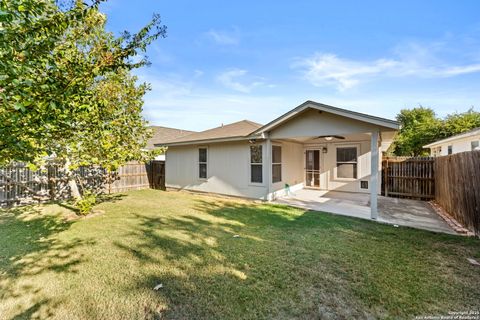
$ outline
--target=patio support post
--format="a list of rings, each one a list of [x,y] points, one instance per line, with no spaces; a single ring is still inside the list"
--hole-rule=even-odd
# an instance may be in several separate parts
[[[271,180],[272,160],[271,158],[272,154],[272,145],[270,137],[267,134],[266,139],[266,146],[265,159],[266,169],[265,174],[266,196],[266,200],[269,201],[273,200],[273,196],[272,198],[270,194],[271,186]]]
[[[371,219],[377,220],[378,216],[377,204],[378,196],[378,188],[379,154],[378,142],[379,140],[379,132],[374,130],[371,134],[371,164],[370,187],[370,197]]]

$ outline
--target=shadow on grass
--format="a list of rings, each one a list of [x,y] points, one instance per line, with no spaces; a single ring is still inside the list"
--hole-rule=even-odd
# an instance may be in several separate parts
[[[449,291],[461,292],[470,290],[472,279],[479,278],[471,273],[457,275],[444,261],[457,261],[459,250],[476,250],[478,243],[457,237],[405,228],[396,228],[364,220],[325,213],[301,210],[281,205],[262,204],[195,197],[189,210],[179,210],[174,214],[144,214],[135,214],[138,223],[127,237],[135,241],[117,241],[115,245],[131,255],[141,266],[141,275],[124,290],[146,290],[153,297],[145,307],[146,318],[301,318],[346,318],[399,317],[450,308],[444,303],[450,299],[444,294]],[[451,277],[442,282],[438,282],[438,274],[443,273]],[[159,283],[164,285],[158,292],[151,289]],[[463,305],[468,306],[475,298],[470,297]],[[451,303],[460,303],[460,298]],[[432,299],[444,302],[433,303]]]
[[[318,318],[325,314],[320,308],[319,291],[325,301],[330,297],[341,296],[335,305],[330,307],[337,315],[345,317],[365,317],[366,313],[357,305],[343,310],[340,301],[348,294],[339,289],[335,277],[328,272],[314,253],[315,246],[305,240],[302,234],[330,232],[335,229],[341,229],[350,223],[349,219],[331,219],[330,214],[323,218],[316,212],[306,212],[285,206],[222,201],[217,202],[196,198],[193,204],[194,211],[182,212],[176,215],[158,215],[136,214],[137,226],[126,238],[116,242],[115,246],[131,255],[141,266],[141,279],[133,283],[124,290],[147,290],[152,296],[151,303],[143,307],[147,318],[233,318]],[[164,287],[158,291],[151,290],[160,282]],[[166,300],[167,309],[154,302]],[[317,281],[326,274],[331,277]]]
[[[113,194],[100,194],[97,198],[97,204],[103,203],[106,202],[114,203],[119,201],[123,199],[129,197],[125,194],[120,193],[117,193]]]
[[[53,312],[52,308],[57,304],[53,301],[42,297],[42,288],[44,284],[36,282],[29,282],[29,278],[51,272],[58,273],[75,272],[75,267],[84,261],[85,257],[78,253],[76,249],[85,245],[91,245],[92,241],[81,239],[72,239],[67,242],[59,240],[56,236],[70,227],[72,222],[66,220],[62,217],[45,213],[41,210],[42,206],[27,206],[0,210],[0,301],[7,303],[15,303],[19,299],[25,301],[25,297],[29,298],[28,302],[17,306],[17,310],[25,310],[15,316],[14,319],[29,319],[36,312],[42,309],[42,314],[47,316]]]
[[[97,196],[97,197],[95,205],[98,205],[105,202],[114,203],[123,199],[128,196],[124,194],[101,194]],[[74,200],[71,200],[67,201],[54,201],[50,203],[56,204],[75,213],[76,215],[80,216],[80,210],[75,206],[75,202]]]

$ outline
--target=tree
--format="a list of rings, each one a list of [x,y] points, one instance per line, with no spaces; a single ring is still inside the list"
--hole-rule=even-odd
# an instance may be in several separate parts
[[[38,163],[46,156],[53,155],[64,163],[67,172],[79,165],[98,164],[112,170],[126,161],[142,157],[141,149],[148,137],[148,131],[141,115],[143,94],[149,89],[147,84],[136,85],[137,79],[130,74],[131,70],[148,64],[146,58],[134,63],[133,57],[146,49],[151,42],[166,35],[166,27],[162,25],[158,15],[136,34],[123,33],[119,38],[105,31],[106,17],[98,11],[99,0],[89,6],[77,1],[64,10],[52,0],[0,0],[0,137],[0,164],[15,161]],[[74,176],[70,181],[73,197],[80,197]]]
[[[438,118],[435,113],[431,108],[417,107],[419,108],[407,109],[401,110],[397,117],[401,127],[393,144],[393,150],[395,155],[400,156],[419,156],[428,155],[428,150],[422,147],[437,140],[446,138],[472,129],[480,126],[480,113],[473,110],[472,108],[465,112],[461,113],[453,113],[448,115],[443,119]]]
[[[423,146],[436,140],[441,131],[441,121],[436,116],[435,112],[431,108],[418,107],[411,109],[402,109],[397,116],[397,120],[400,124],[400,129],[394,143],[394,152],[396,155],[409,156],[418,156],[428,154],[428,150],[423,149]]]
[[[444,119],[443,124],[443,131],[442,133],[443,137],[447,137],[464,132],[470,130],[474,128],[480,127],[480,112],[476,112],[471,108],[465,112],[461,113],[454,113],[449,115]]]

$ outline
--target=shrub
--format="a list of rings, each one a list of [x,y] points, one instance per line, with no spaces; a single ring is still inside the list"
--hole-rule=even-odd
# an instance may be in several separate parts
[[[85,191],[82,198],[83,199],[77,200],[75,204],[81,215],[87,215],[92,212],[93,207],[95,204],[97,199],[95,194],[89,191]]]

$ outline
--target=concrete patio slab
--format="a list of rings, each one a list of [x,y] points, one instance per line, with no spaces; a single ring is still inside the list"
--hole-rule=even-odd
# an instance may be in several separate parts
[[[311,189],[303,189],[293,193],[286,197],[279,198],[273,201],[275,203],[284,204],[314,211],[320,211],[370,220],[369,194],[317,190]],[[400,225],[437,232],[441,232],[451,234],[457,234],[434,210],[427,202],[415,200],[405,199],[391,198],[379,196],[378,201],[378,206],[379,216],[376,221],[384,223]]]

